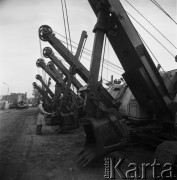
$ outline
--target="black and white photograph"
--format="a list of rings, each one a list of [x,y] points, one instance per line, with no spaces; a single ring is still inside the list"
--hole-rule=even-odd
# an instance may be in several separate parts
[[[40,0],[0,0],[0,180],[104,180],[109,179],[122,180],[126,179],[161,180],[169,179],[177,180],[177,0]]]

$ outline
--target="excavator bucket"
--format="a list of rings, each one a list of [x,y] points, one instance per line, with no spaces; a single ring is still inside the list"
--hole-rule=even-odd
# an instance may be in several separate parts
[[[59,120],[61,119],[60,115],[54,115],[56,116],[46,118],[46,125],[51,126],[59,125],[60,124]]]
[[[67,132],[67,131],[79,128],[79,123],[77,119],[74,114],[75,113],[69,112],[71,113],[61,113],[60,120],[60,127],[58,133],[60,133]]]
[[[95,160],[103,156],[116,150],[124,147],[128,145],[129,134],[127,129],[126,127],[126,123],[124,119],[119,119],[113,114],[115,113],[109,113],[107,117],[102,119],[97,120],[93,118],[86,118],[85,120],[84,127],[86,135],[85,147],[84,148],[78,155],[77,157],[77,161],[80,165],[84,167],[85,166],[94,160]]]

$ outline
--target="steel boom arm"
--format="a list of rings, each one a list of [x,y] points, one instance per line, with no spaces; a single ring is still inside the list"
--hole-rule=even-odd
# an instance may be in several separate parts
[[[55,36],[55,35],[52,30],[51,27],[47,26],[48,25],[44,25],[39,28],[39,35],[40,39],[44,41],[48,41],[54,48],[67,62],[70,66],[75,65],[76,67],[76,73],[78,73],[83,80],[84,80],[87,84],[90,76],[90,75],[89,71],[85,68],[81,62],[79,62],[77,58],[61,43]],[[112,106],[116,106],[117,108],[117,105],[114,105],[112,96],[108,93],[106,89],[103,88],[101,93],[104,98],[104,101],[106,101],[107,106],[112,107]]]
[[[38,59],[36,63],[37,67],[41,67],[53,80],[57,83],[60,83],[59,79],[58,79],[56,74],[46,65],[43,59]]]
[[[34,88],[38,90],[38,91],[42,96],[45,100],[47,100],[48,103],[51,103],[52,101],[52,100],[42,88],[38,86],[36,82],[33,82],[33,84]]]
[[[69,71],[57,57],[53,54],[52,49],[47,47],[47,48],[44,49],[47,50],[48,54],[47,58],[48,56],[56,66],[60,69],[63,74],[67,77],[69,76]],[[77,90],[82,87],[82,85],[74,76],[73,79],[72,83],[76,88]],[[50,60],[48,64],[51,63]],[[50,51],[51,53],[48,52]]]
[[[54,98],[54,94],[46,84],[43,80],[41,76],[38,74],[36,76],[37,81],[38,79],[44,87],[51,97],[53,99]]]
[[[157,109],[162,108],[166,108],[172,101],[167,89],[162,79],[145,47],[138,34],[121,4],[119,0],[106,0],[102,1],[98,0],[88,0],[97,17],[99,13],[97,8],[101,3],[104,7],[104,11],[107,16],[108,21],[106,34],[115,52],[125,71],[123,76],[136,99],[139,103],[145,107],[153,106]]]
[[[40,39],[44,41],[48,41],[57,52],[66,60],[68,64],[73,65],[73,64],[77,67],[78,71],[77,72],[85,82],[87,82],[89,75],[89,71],[78,61],[77,57],[76,57],[62,44],[60,40],[55,37],[55,35],[50,27],[46,25],[44,25],[39,28],[39,35]]]

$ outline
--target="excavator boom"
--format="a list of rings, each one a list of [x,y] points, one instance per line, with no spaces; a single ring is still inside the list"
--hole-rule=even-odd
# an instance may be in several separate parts
[[[158,71],[146,49],[139,35],[130,20],[127,14],[121,4],[119,0],[106,0],[102,1],[98,0],[88,0],[96,16],[98,16],[98,7],[101,3],[104,4],[104,11],[107,16],[109,24],[107,24],[108,28],[106,34],[115,52],[125,71],[123,76],[136,99],[140,104],[147,108],[153,104],[157,109],[162,108],[166,108],[172,101],[167,89]]]

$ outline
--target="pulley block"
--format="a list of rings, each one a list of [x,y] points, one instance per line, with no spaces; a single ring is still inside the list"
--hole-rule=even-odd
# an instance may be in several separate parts
[[[36,76],[37,81],[38,80],[42,80],[42,78],[38,73]]]
[[[39,35],[39,38],[43,41],[48,41],[48,35],[52,34],[53,31],[52,30],[50,26],[46,25],[42,25],[42,27],[41,25],[38,31]]]
[[[51,48],[50,47],[46,47],[43,49],[43,53],[44,57],[49,58],[49,57],[53,52]]]
[[[36,66],[38,67],[42,67],[44,64],[44,60],[40,58],[40,60],[39,58],[36,62]]]

